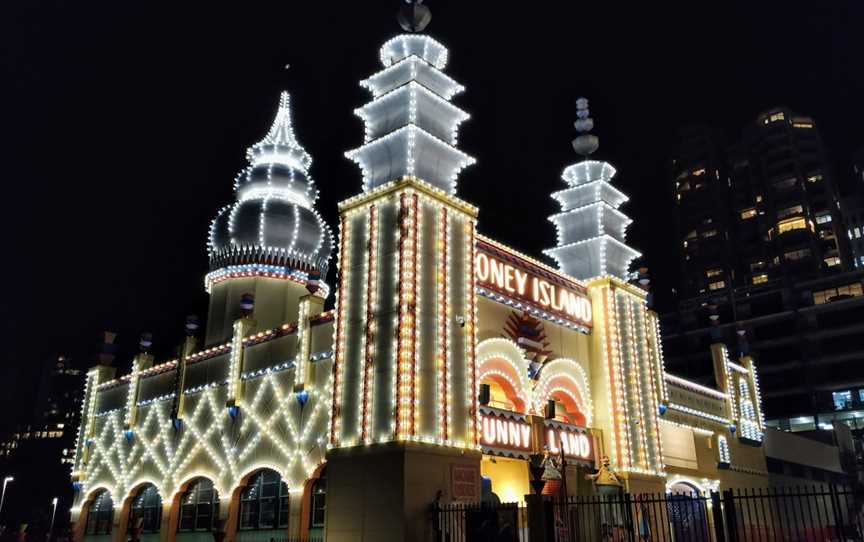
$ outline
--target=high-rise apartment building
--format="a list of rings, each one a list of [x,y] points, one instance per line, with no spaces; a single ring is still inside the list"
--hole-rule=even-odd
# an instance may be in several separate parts
[[[725,148],[717,135],[704,127],[681,130],[671,167],[683,277],[677,310],[663,317],[664,346],[669,368],[710,383],[712,366],[700,349],[719,339],[734,347],[756,354],[769,422],[783,429],[810,429],[829,426],[832,419],[864,417],[864,381],[864,299],[862,292],[863,270],[856,270],[846,221],[842,214],[839,193],[814,119],[777,107],[759,115],[744,131],[739,141]]]

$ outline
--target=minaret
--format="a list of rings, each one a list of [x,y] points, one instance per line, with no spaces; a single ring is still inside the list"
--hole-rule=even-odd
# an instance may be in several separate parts
[[[617,170],[607,162],[587,158],[599,147],[598,137],[589,133],[593,127],[593,120],[589,115],[587,98],[579,98],[577,102],[577,120],[574,125],[580,134],[573,142],[573,149],[585,159],[566,168],[561,176],[570,187],[554,193],[552,197],[561,205],[563,211],[548,218],[557,227],[557,246],[543,252],[555,259],[563,272],[582,280],[609,275],[626,280],[630,262],[641,254],[626,244],[626,228],[633,221],[618,209],[629,198],[610,184]]]
[[[464,88],[444,73],[448,57],[448,49],[428,35],[402,34],[384,43],[379,54],[384,69],[360,83],[373,94],[373,100],[355,112],[365,123],[365,144],[345,154],[360,166],[363,178],[361,193],[340,203],[339,249],[339,287],[337,294],[328,485],[327,537],[348,540],[421,540],[429,501],[442,488],[452,487],[451,476],[467,476],[466,488],[479,481],[475,347],[476,325],[474,266],[477,209],[456,197],[459,171],[475,161],[456,148],[458,127],[469,116],[449,101]],[[405,4],[400,22],[407,31],[420,32],[429,18],[428,8],[416,1]],[[363,502],[387,502],[387,508],[364,506]]]
[[[313,206],[319,194],[309,172],[312,159],[295,137],[291,118],[290,95],[283,91],[273,124],[264,138],[247,149],[248,166],[238,174],[234,186],[237,198],[233,204],[223,207],[210,225],[208,248],[211,269],[205,280],[205,285],[211,296],[205,345],[224,341],[232,335],[234,322],[240,318],[242,296],[250,295],[256,299],[253,317],[260,329],[272,328],[298,319],[300,298],[311,293],[322,300],[328,296],[328,286],[322,281],[326,276],[333,243],[330,229]]]

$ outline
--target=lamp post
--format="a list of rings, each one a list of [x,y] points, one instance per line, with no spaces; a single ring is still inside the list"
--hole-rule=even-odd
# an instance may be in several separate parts
[[[7,484],[12,481],[14,481],[14,477],[10,476],[6,476],[3,481],[2,493],[0,493],[0,514],[2,514],[3,506],[5,499],[5,495]]]
[[[58,503],[58,498],[54,497],[52,500],[52,512],[50,524],[47,536],[47,540],[50,542],[51,536],[52,535],[55,521],[57,505]]]

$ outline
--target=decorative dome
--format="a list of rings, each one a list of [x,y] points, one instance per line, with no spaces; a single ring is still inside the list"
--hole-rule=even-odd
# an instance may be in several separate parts
[[[206,280],[208,288],[213,282],[233,275],[255,273],[301,281],[307,280],[313,275],[326,276],[329,260],[333,247],[333,239],[330,229],[313,207],[319,194],[308,172],[312,158],[296,141],[291,122],[290,95],[283,91],[275,121],[266,136],[246,151],[250,165],[239,174],[235,182],[236,202],[221,209],[211,224],[208,245],[211,271]]]

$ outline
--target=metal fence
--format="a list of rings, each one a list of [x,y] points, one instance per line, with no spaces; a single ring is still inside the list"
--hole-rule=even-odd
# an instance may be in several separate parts
[[[706,493],[680,493],[546,498],[542,507],[534,508],[543,517],[531,517],[516,503],[494,504],[455,504],[434,506],[432,518],[436,542],[529,542],[529,527],[538,529],[530,539],[551,542],[601,541],[606,542],[691,541],[724,542],[833,542],[864,541],[864,492],[833,486],[809,486],[734,490]]]
[[[435,542],[527,542],[527,512],[517,503],[455,503],[446,505],[434,505],[432,517]]]
[[[864,541],[864,494],[849,489],[832,486],[811,486],[733,490],[707,493],[680,493],[637,495],[624,494],[610,497],[573,497],[551,501],[546,525],[553,524],[553,539],[557,542],[568,542],[588,540],[615,541],[677,541],[748,542],[752,541],[827,542]]]

